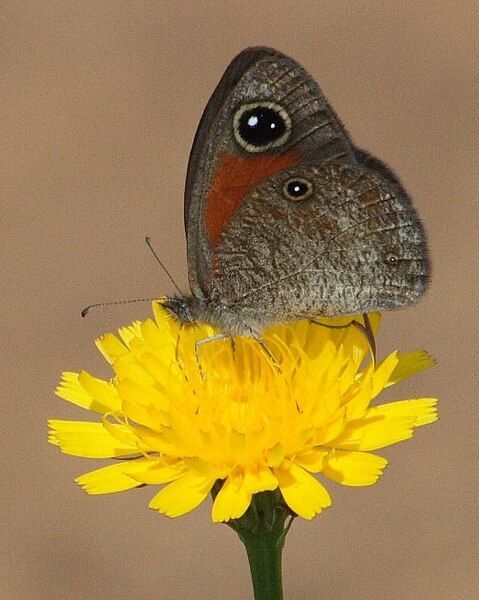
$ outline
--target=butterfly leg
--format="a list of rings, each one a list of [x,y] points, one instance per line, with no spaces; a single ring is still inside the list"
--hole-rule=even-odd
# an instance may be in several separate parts
[[[272,353],[263,339],[257,335],[253,334],[253,338],[259,345],[268,358],[277,370],[280,371],[280,367],[279,363],[275,357]]]
[[[175,360],[180,366],[182,369],[180,360],[179,351],[180,341],[181,335],[184,325],[183,323],[180,323],[180,325],[177,337],[175,348]]]
[[[364,325],[358,321],[354,320],[347,324],[343,325],[333,325],[321,322],[314,319],[309,320],[311,323],[332,329],[345,329],[351,326],[355,327],[365,336],[368,343],[370,353],[373,364],[375,366],[377,362],[377,350],[375,337],[368,314],[363,312]]]
[[[203,381],[205,378],[203,369],[201,365],[200,356],[200,348],[204,345],[208,343],[219,341],[230,338],[233,338],[228,334],[223,333],[219,333],[209,337],[198,340],[195,344],[195,357],[200,374]],[[234,342],[232,342],[233,346],[234,351]]]
[[[180,355],[180,347],[181,335],[183,331],[184,325],[185,324],[181,323],[180,326],[177,337],[175,349],[175,359],[176,363],[179,367],[184,377],[186,382],[189,382],[188,377],[184,369],[184,365],[181,360]]]
[[[375,368],[377,361],[377,349],[375,337],[374,332],[372,328],[371,322],[367,313],[362,313],[364,325],[354,320],[353,323],[358,329],[364,333],[369,344],[370,351],[373,364]]]
[[[202,379],[205,379],[203,370],[200,359],[200,348],[204,345],[208,343],[219,341],[230,338],[233,355],[235,351],[235,344],[233,336],[223,333],[218,333],[213,336],[199,340],[195,343],[195,357]],[[279,369],[279,363],[262,338],[257,335],[252,335],[253,339],[257,342],[263,351],[274,366]]]

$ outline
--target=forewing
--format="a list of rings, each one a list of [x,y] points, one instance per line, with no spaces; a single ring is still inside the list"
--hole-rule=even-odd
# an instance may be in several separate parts
[[[211,285],[212,268],[216,246],[232,216],[256,186],[279,171],[308,160],[323,160],[341,156],[352,157],[354,150],[343,127],[324,97],[319,87],[306,71],[289,57],[269,48],[249,48],[236,57],[229,66],[213,94],[205,110],[195,137],[189,161],[185,193],[185,222],[187,234],[189,279],[193,294],[211,296],[215,291]],[[248,147],[238,142],[238,127],[240,111],[259,102],[265,107],[279,107],[284,110],[288,132],[276,143],[262,149]]]
[[[386,166],[365,153],[359,153],[360,162],[354,164],[344,160],[335,160],[323,163],[297,166],[284,170],[258,185],[236,211],[221,236],[215,251],[214,282],[225,302],[247,322],[259,318],[261,323],[280,322],[318,315],[333,316],[397,308],[416,302],[425,290],[428,278],[429,264],[426,240],[423,228],[406,192]],[[312,185],[312,193],[307,199],[295,201],[287,198],[284,191],[289,181],[309,181]]]

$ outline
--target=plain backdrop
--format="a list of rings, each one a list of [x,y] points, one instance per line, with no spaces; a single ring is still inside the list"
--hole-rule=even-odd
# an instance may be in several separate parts
[[[296,58],[315,76],[356,142],[392,164],[413,196],[429,233],[434,271],[428,296],[416,307],[385,316],[379,343],[381,356],[394,349],[426,348],[438,358],[438,366],[387,394],[387,399],[435,395],[440,398],[441,421],[418,431],[414,440],[382,451],[391,462],[383,479],[373,488],[355,489],[328,484],[335,504],[312,522],[296,521],[288,537],[284,565],[286,597],[292,600],[427,600],[472,599],[479,596],[477,540],[477,420],[478,166],[479,7],[477,1],[311,1],[271,2],[3,1],[0,8],[1,231],[2,459],[0,597],[10,600],[250,599],[251,595],[246,559],[240,543],[226,526],[211,524],[209,501],[187,517],[172,521],[146,508],[156,489],[148,488],[102,497],[89,497],[73,484],[74,477],[103,463],[67,457],[46,443],[46,418],[84,419],[85,414],[52,395],[61,371],[85,368],[104,378],[111,373],[93,346],[94,338],[134,319],[150,316],[149,303],[105,309],[82,321],[79,310],[90,302],[162,295],[174,290],[144,245],[144,235],[152,236],[159,253],[183,288],[187,289],[182,199],[185,171],[192,137],[205,104],[229,61],[247,45],[268,44]]]

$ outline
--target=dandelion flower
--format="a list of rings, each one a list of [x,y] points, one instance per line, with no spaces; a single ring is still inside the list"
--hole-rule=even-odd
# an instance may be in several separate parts
[[[154,318],[119,329],[119,337],[109,333],[97,340],[97,346],[114,371],[113,379],[104,382],[85,371],[64,373],[56,393],[65,400],[102,416],[98,422],[51,420],[49,441],[66,454],[80,457],[117,459],[114,463],[82,475],[75,480],[89,495],[125,491],[145,484],[162,487],[151,500],[150,507],[173,518],[197,508],[217,485],[211,518],[217,522],[240,518],[248,508],[255,493],[278,490],[291,512],[310,520],[332,503],[324,482],[329,479],[347,486],[368,486],[377,483],[388,461],[374,451],[412,437],[415,428],[436,421],[435,398],[411,398],[385,404],[371,404],[381,391],[435,363],[425,352],[393,353],[377,365],[369,359],[369,346],[364,334],[355,327],[329,328],[305,321],[271,327],[263,337],[264,345],[246,337],[196,343],[217,333],[210,326],[182,327],[167,314],[160,301],[153,304]],[[375,330],[379,323],[379,314],[369,315]],[[344,320],[328,320],[334,325]]]

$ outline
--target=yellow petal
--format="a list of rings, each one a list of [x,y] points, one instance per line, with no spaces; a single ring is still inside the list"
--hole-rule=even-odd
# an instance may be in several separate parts
[[[154,377],[151,376],[145,368],[141,360],[136,360],[136,355],[133,353],[118,358],[113,365],[118,382],[124,379],[129,379],[137,382],[141,384],[154,385],[155,381]]]
[[[156,386],[143,382],[133,381],[127,378],[117,382],[115,386],[119,395],[131,403],[146,407],[152,405],[160,409],[164,409],[168,407],[168,400],[163,393],[158,390]]]
[[[238,469],[231,473],[227,478],[215,499],[212,510],[212,518],[214,522],[222,522],[241,517],[249,507],[253,494],[268,490],[275,490],[278,486],[278,481],[269,468],[264,468],[242,470]]]
[[[130,421],[147,427],[152,428],[159,424],[152,416],[148,408],[140,405],[136,403],[131,402],[123,398],[122,407],[122,412],[125,417]]]
[[[60,447],[61,451],[66,454],[83,457],[92,458],[108,458],[132,455],[138,453],[138,448],[134,445],[128,445],[121,442],[111,436],[101,423],[75,421],[55,420],[48,420],[49,430],[49,442]],[[111,427],[123,427],[119,425],[116,426],[112,425]]]
[[[308,451],[295,457],[295,463],[299,465],[308,471],[315,473],[319,473],[322,469],[324,460],[328,453],[328,450],[322,449],[318,449],[316,450]]]
[[[242,516],[248,508],[251,501],[252,494],[243,486],[243,472],[239,471],[231,473],[223,484],[213,503],[212,512],[212,520],[215,522],[221,522]]]
[[[285,451],[283,445],[279,442],[272,447],[266,454],[267,458],[267,465],[270,467],[277,467],[281,464],[284,459],[285,455]]]
[[[151,461],[146,458],[140,458],[130,461],[125,461],[89,472],[76,478],[75,482],[81,486],[88,494],[103,494],[124,491],[141,485],[139,482],[134,480],[130,475],[137,474],[145,470]]]
[[[135,435],[131,427],[128,426],[123,423],[113,423],[108,420],[108,416],[112,415],[106,415],[102,417],[102,425],[109,434],[115,439],[119,442],[125,445],[137,448],[138,451],[138,439]]]
[[[149,507],[158,511],[170,517],[178,517],[192,510],[202,503],[209,493],[215,481],[215,478],[208,478],[196,474],[196,473],[189,472],[162,489],[150,502]]]
[[[146,427],[135,427],[135,432],[140,438],[142,443],[152,451],[157,452],[174,457],[178,456],[178,448],[167,439],[164,432],[168,433],[168,430],[154,431]]]
[[[111,392],[102,393],[107,383],[103,382],[97,387],[102,388],[99,395],[92,395],[92,386],[85,387],[85,381],[89,378],[96,380],[85,372],[79,374],[71,372],[63,372],[62,379],[55,392],[58,396],[82,408],[102,414],[112,411],[112,397]],[[119,398],[116,402],[117,407],[119,404]],[[103,388],[101,384],[104,384]]]
[[[128,350],[126,346],[112,333],[109,333],[102,336],[95,341],[97,347],[102,354],[109,363],[112,364],[114,363],[116,359],[127,354]]]
[[[400,353],[398,355],[398,362],[395,368],[391,374],[387,383],[386,388],[398,382],[406,379],[436,364],[436,360],[429,355],[427,351],[412,351],[414,352]]]
[[[352,397],[347,402],[346,409],[347,407],[347,420],[353,420],[362,417],[370,404],[373,397],[374,389],[374,379],[375,375],[373,371],[373,365],[369,365],[362,376],[360,385],[357,386],[357,389],[352,392]]]
[[[245,469],[244,476],[244,485],[247,490],[253,494],[264,491],[270,491],[275,489],[278,487],[278,483],[277,479],[269,468],[265,467],[255,468],[254,467]]]
[[[95,410],[92,406],[92,399],[91,397],[78,382],[78,373],[72,372],[63,372],[61,378],[60,382],[55,391],[56,395],[76,405],[89,410]],[[102,406],[102,408],[106,411],[106,407]],[[102,412],[100,409],[95,411],[98,412]]]
[[[109,412],[115,412],[119,410],[121,406],[121,400],[114,387],[111,383],[94,377],[85,371],[81,371],[78,376],[78,382],[90,396],[103,405],[108,407]]]
[[[284,500],[293,511],[302,517],[309,520],[313,518],[325,508],[331,505],[331,500],[328,492],[321,483],[303,469],[293,463],[285,463],[283,467],[274,469],[274,473],[277,477]]]
[[[372,392],[371,399],[375,398],[384,388],[397,365],[399,361],[398,352],[394,352],[385,359],[385,360],[381,362],[375,370],[372,376],[373,387]]]
[[[387,460],[383,458],[370,453],[336,450],[332,450],[325,460],[322,472],[328,477],[344,485],[353,486],[366,486],[375,484],[382,474],[382,470],[387,466]]]
[[[146,344],[156,347],[161,347],[165,346],[165,337],[160,330],[155,322],[151,319],[148,319],[140,324],[141,330],[141,335],[144,340]]]
[[[419,398],[417,399],[410,399],[397,401],[372,407],[366,413],[366,418],[383,418],[408,417],[412,419],[413,426],[417,427],[431,423],[436,421],[438,417],[436,408],[437,402],[437,398]]]
[[[437,400],[432,398],[423,398],[396,402],[371,408],[366,413],[364,418],[349,423],[341,435],[329,445],[342,449],[368,451],[378,449],[408,439],[412,437],[414,428],[423,425],[433,422],[438,418],[435,407]]]
[[[130,324],[126,326],[119,328],[118,332],[122,340],[127,347],[130,347],[130,342],[136,338],[142,338],[141,325],[141,321],[135,321]]]
[[[185,471],[185,466],[182,460],[170,461],[160,459],[160,460],[155,461],[143,471],[136,473],[128,473],[132,478],[141,483],[153,485],[168,483],[177,479],[183,475]]]

